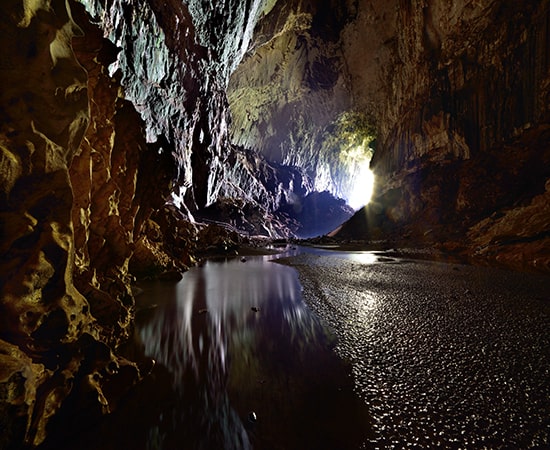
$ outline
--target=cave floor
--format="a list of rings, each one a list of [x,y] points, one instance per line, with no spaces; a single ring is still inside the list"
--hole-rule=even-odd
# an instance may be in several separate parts
[[[374,253],[371,258],[352,253],[340,253],[338,258],[323,254],[304,254],[285,260],[299,271],[306,303],[334,330],[339,340],[335,351],[344,359],[351,362],[356,392],[364,399],[372,416],[374,437],[367,443],[366,448],[546,448],[550,443],[550,276],[542,274],[524,273],[494,268],[396,258]]]
[[[384,252],[347,251],[289,246],[282,255],[257,255],[207,261],[203,267],[190,269],[180,282],[153,282],[143,285],[142,303],[149,305],[137,314],[135,347],[157,361],[154,370],[120,405],[115,413],[98,422],[86,424],[51,441],[57,449],[266,449],[477,448],[544,448],[550,441],[550,276],[491,268],[393,257]]]

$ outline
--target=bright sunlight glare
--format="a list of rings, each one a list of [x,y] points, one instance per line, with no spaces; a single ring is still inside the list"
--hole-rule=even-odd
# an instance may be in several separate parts
[[[355,210],[357,210],[368,204],[371,199],[373,191],[375,178],[373,173],[370,169],[369,165],[369,161],[364,161],[360,166],[354,182],[353,189],[349,195],[348,204]]]

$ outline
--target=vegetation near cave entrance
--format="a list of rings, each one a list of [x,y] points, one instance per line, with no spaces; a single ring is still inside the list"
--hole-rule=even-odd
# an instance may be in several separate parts
[[[347,111],[338,116],[334,122],[326,128],[321,138],[321,154],[325,155],[325,163],[330,171],[330,176],[334,179],[343,179],[340,195],[353,209],[358,209],[368,203],[372,194],[374,178],[370,168],[370,162],[372,158],[376,141],[374,121],[363,112],[353,111]]]

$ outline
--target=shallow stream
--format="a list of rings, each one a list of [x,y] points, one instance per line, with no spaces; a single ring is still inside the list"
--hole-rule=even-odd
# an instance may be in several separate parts
[[[334,353],[335,338],[303,302],[297,273],[291,268],[271,262],[272,256],[252,256],[243,261],[237,258],[206,262],[204,267],[191,269],[178,284],[153,283],[144,286],[146,299],[166,299],[149,314],[142,316],[139,322],[139,334],[146,353],[169,372],[175,401],[162,414],[162,423],[151,428],[150,433],[158,442],[158,448],[221,449],[271,448],[290,449],[334,449],[357,448],[369,433],[369,418],[366,406],[354,395],[350,367],[342,362]]]

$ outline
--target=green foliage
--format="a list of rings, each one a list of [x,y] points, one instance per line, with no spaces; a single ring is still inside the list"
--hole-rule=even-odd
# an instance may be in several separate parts
[[[375,139],[375,128],[373,124],[364,113],[353,111],[348,111],[340,115],[325,131],[323,138],[322,149],[329,161],[333,161],[345,165],[370,161],[372,154],[372,150],[369,146]]]

